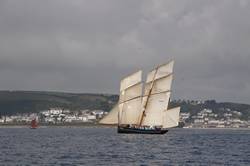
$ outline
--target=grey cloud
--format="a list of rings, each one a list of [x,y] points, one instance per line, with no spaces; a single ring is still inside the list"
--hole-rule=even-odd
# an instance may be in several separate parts
[[[173,86],[173,98],[200,99],[209,99],[213,98],[222,101],[250,102],[250,79],[249,75],[250,49],[249,45],[250,41],[250,2],[245,0],[236,1],[232,0],[210,1],[191,0],[177,1],[172,0],[152,1],[123,1],[111,0],[99,1],[95,0],[91,1],[80,0],[76,1],[57,0],[53,1],[37,1],[27,0],[9,1],[5,0],[0,2],[0,89],[51,90],[79,92],[93,92],[118,93],[120,79],[125,75],[141,68],[147,71],[156,65],[172,59],[176,59],[175,78]]]

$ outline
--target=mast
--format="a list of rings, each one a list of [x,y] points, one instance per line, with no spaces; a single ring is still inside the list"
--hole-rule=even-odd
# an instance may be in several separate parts
[[[117,113],[118,122],[117,124],[119,127],[120,123],[120,112],[118,108],[118,115]]]
[[[158,68],[158,65],[157,67],[154,74],[153,81],[152,81],[150,89],[147,97],[145,105],[143,106],[143,110],[139,125],[140,127],[142,123],[144,118],[146,115],[145,116],[145,111],[147,107],[148,103],[148,100],[152,91],[154,83],[154,82]]]

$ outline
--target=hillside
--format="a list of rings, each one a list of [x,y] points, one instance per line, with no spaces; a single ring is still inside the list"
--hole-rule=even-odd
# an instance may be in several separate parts
[[[37,112],[48,109],[52,107],[60,107],[66,109],[72,110],[91,109],[101,109],[107,111],[109,111],[118,100],[118,95],[92,94],[77,94],[73,93],[51,92],[27,91],[0,91],[0,114],[9,114],[22,113]]]
[[[74,111],[85,109],[91,109],[89,110],[99,109],[103,110],[108,111],[117,103],[119,97],[118,95],[96,94],[78,94],[74,93],[52,92],[26,91],[0,91],[0,115],[20,113],[24,113],[37,112],[48,109],[54,107],[60,107],[64,109],[68,109]],[[245,120],[250,120],[250,105],[246,104],[230,103],[218,103],[214,100],[210,100],[202,102],[197,101],[181,100],[175,100],[171,102],[170,107],[181,106],[181,112],[189,112],[193,115],[195,115],[203,109],[205,108],[214,110],[212,112],[222,115],[229,110],[236,111],[243,113],[239,118]]]
[[[225,102],[219,103],[214,100],[208,100],[203,102],[199,101],[180,100],[175,100],[171,102],[170,107],[179,106],[181,106],[181,112],[190,112],[191,116],[194,115],[195,115],[204,109],[210,109],[215,113],[219,115],[218,119],[219,118],[223,117],[224,112],[225,113],[227,113],[230,111],[237,111],[242,113],[242,115],[238,117],[239,119],[244,120],[250,120],[250,105],[246,104],[244,104]]]

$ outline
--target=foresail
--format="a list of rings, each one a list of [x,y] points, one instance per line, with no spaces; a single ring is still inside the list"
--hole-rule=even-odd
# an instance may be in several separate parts
[[[101,124],[106,124],[113,125],[118,124],[118,113],[119,109],[118,105],[115,105],[113,109],[105,116],[98,122]]]
[[[137,72],[125,78],[121,81],[120,89],[119,108],[120,109],[119,114],[119,124],[137,124],[139,120],[139,117],[141,113],[141,105],[142,87],[143,85],[141,81],[142,81],[142,72],[140,71]]]
[[[179,121],[180,107],[175,107],[177,108],[173,108],[169,110],[164,111],[163,120],[163,128],[169,128],[178,126]]]
[[[120,104],[120,108],[122,109],[119,114],[119,124],[137,124],[139,120],[139,117],[141,113],[141,98],[137,98]]]

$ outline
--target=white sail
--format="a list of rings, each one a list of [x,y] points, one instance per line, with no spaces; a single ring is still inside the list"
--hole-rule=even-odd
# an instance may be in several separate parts
[[[118,113],[119,109],[118,105],[115,105],[113,109],[103,118],[98,122],[101,124],[106,124],[113,125],[118,124]]]
[[[168,110],[164,111],[163,120],[163,128],[169,128],[178,126],[179,121],[180,107],[178,107]]]
[[[174,61],[170,61],[169,63],[162,65],[155,69],[150,72],[149,73],[147,76],[146,84],[147,83],[148,83],[154,80],[156,80],[163,77],[168,76],[168,75],[173,73],[173,69]],[[155,73],[157,69],[157,73],[155,75]]]
[[[164,110],[166,110],[168,106],[170,96],[170,92],[165,92],[167,93],[161,93],[153,95],[150,96],[147,102],[146,110],[145,111],[145,116],[143,117],[142,124],[140,125],[147,126],[162,126],[163,122],[163,114]],[[146,97],[144,97],[143,102],[144,106],[147,99],[146,98]]]
[[[135,85],[142,81],[142,72],[141,70],[139,71],[134,73],[123,79],[120,84],[120,92],[124,91],[125,90],[130,87]]]
[[[142,78],[142,71],[139,71],[125,78],[121,81],[120,90],[119,109],[120,109],[119,116],[119,124],[137,124],[139,120],[139,117],[141,113],[141,106],[142,86],[142,82],[141,84]]]
[[[142,95],[142,85],[144,84],[140,83],[136,83],[138,84],[131,86],[126,89],[122,91],[121,90],[119,101],[120,103],[130,100],[134,99]]]
[[[117,123],[119,126],[122,121],[123,111],[124,103],[120,103],[122,104],[118,104],[119,109],[118,112],[119,110],[118,115],[118,123]]]
[[[130,100],[121,104],[120,103],[120,108],[122,109],[119,114],[120,115],[119,124],[138,124],[139,118],[141,114],[141,98],[135,98],[137,99]]]
[[[174,61],[172,61],[168,63],[160,66],[156,69],[152,71],[147,75],[147,79],[144,92],[143,107],[144,111],[144,115],[142,115],[141,125],[148,126],[162,126],[163,124],[163,118],[164,112],[168,107],[168,105],[170,97],[170,92],[173,76],[172,74]]]
[[[163,92],[166,92],[171,90],[172,81],[173,79],[173,75],[171,74],[167,76],[165,76],[159,79],[154,81],[154,84],[152,88],[151,95]],[[144,95],[149,95],[149,93],[151,86],[152,82],[148,82],[150,83],[146,83],[145,88]]]

